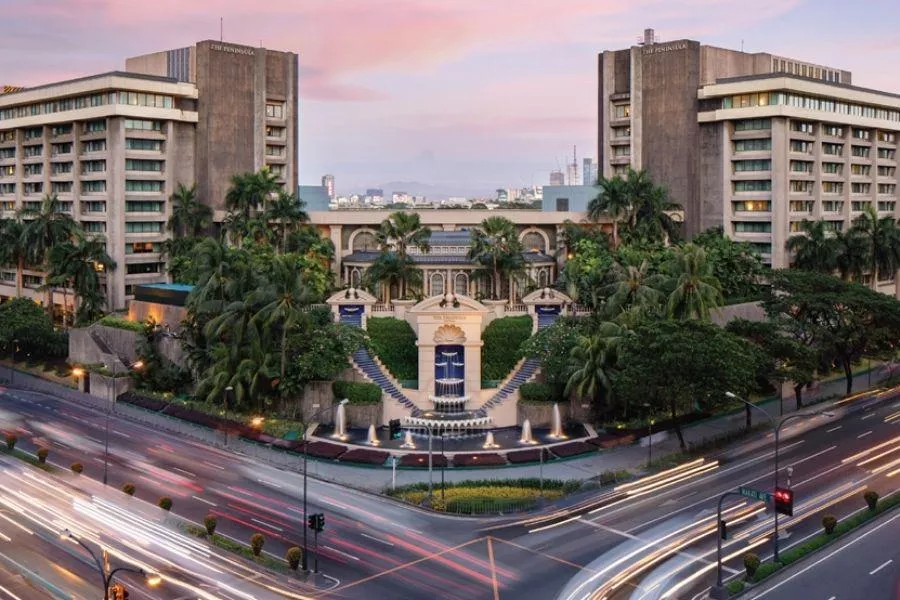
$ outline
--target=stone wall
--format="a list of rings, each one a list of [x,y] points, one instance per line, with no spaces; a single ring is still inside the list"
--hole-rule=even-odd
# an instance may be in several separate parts
[[[378,427],[383,424],[382,416],[383,410],[382,403],[372,405],[354,405],[350,404],[346,405],[347,424],[348,428],[353,428],[366,429],[373,424]]]
[[[160,336],[157,341],[157,349],[162,356],[173,363],[181,367],[188,367],[188,360],[183,348],[181,339],[170,336]]]
[[[526,418],[534,428],[548,428],[551,426],[552,414],[554,403],[550,402],[532,403],[527,403],[520,401],[517,407],[517,425],[521,426]],[[559,405],[562,424],[564,424],[569,420],[570,410],[569,403],[560,403]]]
[[[111,398],[110,394],[113,393],[113,382],[115,382],[114,389],[114,397],[117,397],[133,388],[133,380],[127,376],[122,376],[114,378],[93,372],[88,372],[89,381],[88,386],[90,395],[98,398],[107,399]]]
[[[82,364],[102,363],[107,364],[116,357],[132,362],[137,359],[136,346],[139,336],[137,332],[95,324],[85,328],[72,328],[69,333],[69,358],[71,362]],[[114,356],[108,356],[92,337],[92,332],[107,346]]]

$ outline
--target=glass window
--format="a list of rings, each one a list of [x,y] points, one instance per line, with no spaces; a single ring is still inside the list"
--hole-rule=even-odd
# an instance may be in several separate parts
[[[67,194],[72,192],[73,188],[73,182],[70,181],[66,182],[51,182],[51,192],[55,194]]]
[[[24,139],[28,140],[42,137],[43,133],[43,127],[34,127],[32,128],[28,128],[23,131]]]
[[[812,213],[814,205],[814,201],[805,200],[800,201],[790,201],[789,206],[790,212],[797,213]]]
[[[25,164],[23,167],[23,172],[25,177],[29,177],[38,176],[42,175],[43,169],[43,165],[39,163],[37,164]]]
[[[126,159],[125,169],[128,171],[140,171],[161,172],[163,169],[163,161],[161,160]]]
[[[861,212],[868,209],[871,205],[871,203],[867,201],[852,201],[851,204],[851,212]]]
[[[734,192],[748,192],[767,191],[771,191],[771,180],[748,180],[746,181],[739,181],[733,182],[734,188]]]
[[[812,153],[814,147],[814,143],[810,141],[795,140],[791,140],[790,145],[790,151],[797,153],[805,153],[807,154]]]
[[[162,151],[162,140],[153,140],[134,138],[125,138],[125,148],[130,150],[153,151]]]
[[[843,163],[827,162],[822,162],[822,169],[823,173],[831,174],[835,174],[839,175],[842,174],[843,168]]]
[[[813,189],[814,182],[810,181],[805,181],[792,180],[790,183],[790,193],[802,193],[811,194]]]
[[[771,222],[742,222],[738,221],[733,223],[734,233],[771,233]]]
[[[806,133],[812,135],[815,133],[815,127],[812,122],[804,121],[792,121],[792,130],[796,132]]]
[[[83,181],[81,184],[81,192],[86,194],[97,193],[105,193],[107,190],[107,185],[105,180],[98,180],[94,181]]]
[[[16,192],[16,183],[0,183],[0,195],[14,195]]]
[[[132,119],[125,119],[124,126],[126,130],[154,131],[158,132],[162,130],[162,125],[161,121]]]
[[[758,171],[771,171],[771,159],[761,159],[759,160],[739,160],[733,161],[733,169],[735,172]]]
[[[771,201],[747,201],[741,201],[733,202],[733,208],[734,212],[771,212]]]
[[[125,206],[126,212],[153,212],[155,213],[162,212],[163,208],[163,202],[159,201],[126,201]]]
[[[285,155],[285,146],[270,145],[266,145],[266,155],[269,156],[281,157]]]
[[[152,222],[125,222],[125,233],[159,233],[162,229],[162,222],[150,221]]]
[[[896,184],[878,184],[878,194],[882,194],[893,195],[896,193]]]
[[[266,116],[270,118],[280,119],[284,119],[284,105],[279,103],[266,103]]]
[[[798,173],[812,173],[814,162],[806,161],[790,160],[790,171]]]
[[[161,263],[139,263],[137,264],[126,264],[126,274],[140,274],[161,273]]]
[[[56,143],[51,145],[51,155],[54,156],[68,154],[72,153],[73,146],[73,142],[65,142],[63,143]]]
[[[824,154],[836,156],[843,156],[843,144],[823,143],[822,148]]]
[[[84,213],[93,212],[102,213],[106,212],[106,201],[82,201],[81,204],[81,211]]]
[[[106,151],[106,139],[101,139],[99,140],[93,140],[82,143],[82,152],[84,153],[101,152]]]
[[[851,174],[858,176],[867,176],[871,175],[871,165],[855,164],[851,164]]]
[[[28,195],[43,194],[43,182],[26,182],[24,185],[24,194]]]
[[[106,122],[104,118],[100,120],[94,120],[85,122],[83,126],[83,131],[86,133],[101,132],[106,131]]]
[[[106,223],[102,221],[85,221],[81,223],[85,232],[90,233],[106,233]]]
[[[5,166],[0,166],[0,177],[7,177],[15,175],[15,165],[9,165]]]
[[[51,135],[54,136],[67,135],[72,133],[73,128],[71,124],[64,124],[62,125],[58,125],[51,127]]]
[[[734,142],[734,153],[756,151],[764,151],[771,150],[771,138],[766,138],[764,139],[758,139],[738,140]]]
[[[896,206],[896,202],[892,201],[879,201],[877,204],[878,208],[876,209],[880,212],[894,212]]]
[[[871,183],[852,182],[851,185],[851,193],[854,194],[865,195],[871,193]]]
[[[895,157],[895,150],[891,149],[883,148],[879,148],[877,151],[878,158],[883,159],[888,159],[893,160]]]
[[[101,173],[106,171],[106,160],[91,160],[89,161],[82,161],[81,164],[82,170],[82,174],[95,173]]]
[[[894,177],[896,172],[896,167],[883,166],[879,165],[877,173],[879,177]]]
[[[285,128],[281,127],[270,126],[266,126],[266,136],[269,137],[283,139],[285,136]]]
[[[866,146],[852,146],[851,148],[852,152],[852,156],[856,157],[867,158],[870,156],[870,148]]]
[[[844,133],[843,127],[838,125],[823,125],[823,132],[826,136],[837,137],[843,137]]]
[[[771,120],[767,118],[765,119],[747,119],[735,121],[735,131],[766,130],[771,130]]]
[[[822,201],[823,212],[842,212],[844,203],[843,201]]]
[[[11,147],[9,148],[0,148],[0,159],[7,159],[15,157],[16,151],[15,147]]]
[[[612,109],[613,115],[611,116],[615,119],[628,118],[630,117],[630,104],[620,104],[618,105],[613,105]]]
[[[39,157],[42,155],[43,145],[32,145],[30,146],[23,146],[23,154],[24,158]]]
[[[73,162],[60,162],[56,163],[51,163],[51,175],[57,175],[68,174],[72,172],[73,168]]]
[[[125,185],[125,192],[162,192],[163,188],[164,182],[160,181],[142,180],[126,180]]]
[[[159,244],[154,242],[134,242],[125,244],[125,250],[126,254],[134,254],[155,253],[159,252]]]
[[[852,137],[856,139],[865,140],[870,140],[870,131],[866,129],[856,128],[852,128]]]
[[[631,153],[631,149],[630,145],[624,145],[620,146],[615,146],[613,149],[613,156],[621,158],[622,157],[630,157]]]
[[[843,194],[843,182],[836,182],[822,181],[822,192],[826,194]]]
[[[631,126],[621,126],[617,127],[612,127],[612,137],[618,139],[625,138],[629,138],[631,135]]]
[[[877,136],[878,142],[895,143],[896,141],[896,134],[892,132],[879,131]]]

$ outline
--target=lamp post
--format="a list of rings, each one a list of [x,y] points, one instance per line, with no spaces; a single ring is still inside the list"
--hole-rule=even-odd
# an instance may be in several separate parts
[[[303,550],[301,558],[303,571],[308,571],[308,527],[306,522],[308,510],[307,492],[308,486],[308,471],[307,467],[308,463],[308,424],[305,423],[303,437],[303,518],[302,522],[303,532]],[[318,415],[332,407],[322,407],[310,416],[310,421],[318,417]],[[350,400],[346,398],[340,401],[338,405],[346,405]]]
[[[445,467],[446,463],[445,446],[444,447],[445,439],[445,432],[441,432],[441,453],[442,457],[441,474],[441,491],[442,503],[446,502],[445,501]]]
[[[103,581],[103,596],[104,600],[109,600],[109,589],[113,582],[114,576],[119,572],[128,572],[138,574],[144,577],[149,587],[153,588],[159,586],[162,582],[162,578],[157,575],[152,575],[147,573],[142,569],[124,566],[118,567],[114,569],[107,574],[105,569],[103,563],[94,551],[79,538],[75,536],[67,529],[60,534],[61,539],[71,541],[80,545],[92,556]]]
[[[103,485],[107,485],[108,481],[109,434],[109,429],[111,414],[115,403],[117,387],[118,366],[121,362],[117,359],[113,364],[113,376],[110,388],[110,399],[107,407],[105,429],[104,456],[104,462]],[[143,361],[139,360],[127,366],[128,370],[137,369],[143,368]]]
[[[776,423],[775,419],[764,409],[741,398],[731,392],[726,391],[725,395],[732,399],[737,400],[749,406],[757,409],[767,417],[772,425],[774,430],[774,442],[775,446],[774,457],[774,486],[773,490],[778,487],[779,481],[779,438],[782,427],[788,422],[795,419],[804,418],[808,418],[822,415],[830,417],[834,415],[826,411],[819,411],[812,413],[807,413],[790,415],[782,418]],[[773,559],[773,562],[778,562],[779,558],[778,527],[778,513],[776,509],[774,513]]]
[[[654,421],[652,415],[652,407],[650,403],[645,403],[642,405],[648,409],[648,471],[652,466],[652,426]]]
[[[16,359],[16,354],[18,349],[18,345],[19,341],[15,338],[12,342],[12,363],[10,367],[10,387],[13,387]]]

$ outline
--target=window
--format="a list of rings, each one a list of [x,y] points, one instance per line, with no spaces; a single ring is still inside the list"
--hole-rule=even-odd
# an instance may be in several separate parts
[[[8,131],[0,131],[0,142],[15,141],[15,130],[10,130]]]
[[[43,194],[43,182],[26,182],[24,185],[24,194],[28,195]]]
[[[844,221],[825,221],[824,225],[826,230],[834,232],[839,232],[843,231]]]
[[[747,119],[735,121],[735,131],[767,130],[771,130],[771,120],[766,118],[767,119]]]
[[[0,195],[14,195],[16,192],[16,183],[0,183]]]
[[[106,233],[106,223],[101,221],[87,221],[82,223],[82,227],[86,233]]]
[[[866,183],[852,182],[851,185],[851,194],[867,194],[871,193],[871,183]]]
[[[888,159],[893,160],[895,157],[896,150],[884,148],[879,148],[877,151],[877,155],[879,159]]]
[[[612,108],[612,118],[617,119],[630,118],[630,104],[621,104],[619,105],[614,105]]]
[[[162,192],[163,188],[164,182],[160,181],[142,180],[125,180],[125,192]]]
[[[284,117],[284,105],[279,103],[266,103],[266,115],[268,118],[283,119]]]
[[[798,193],[811,194],[813,189],[814,182],[810,181],[805,181],[792,180],[790,183],[790,193]]]
[[[159,244],[152,242],[135,242],[125,244],[125,254],[134,254],[155,253],[159,252]]]
[[[82,161],[81,164],[82,170],[82,174],[97,173],[102,173],[106,171],[106,160],[91,160],[89,161]]]
[[[43,285],[43,280],[41,276],[23,274],[23,284],[27,287],[37,287]]]
[[[67,154],[71,154],[73,150],[73,146],[72,142],[66,142],[62,143],[51,144],[51,155],[54,156]]]
[[[894,177],[896,172],[896,168],[887,166],[878,166],[877,173],[879,177]]]
[[[430,292],[432,296],[442,295],[444,292],[444,278],[442,274],[438,273],[434,273],[430,278]]]
[[[5,166],[0,166],[0,177],[7,177],[15,175],[15,165],[9,165]]]
[[[162,140],[153,140],[134,138],[125,138],[125,148],[130,150],[153,151],[162,151]]]
[[[106,201],[82,201],[81,204],[81,211],[84,213],[96,212],[97,213],[106,213]]]
[[[733,225],[735,233],[771,233],[771,222],[734,222]]]
[[[851,147],[852,152],[851,153],[852,157],[866,158],[870,158],[870,148],[865,146],[855,146],[855,145]]]
[[[761,159],[759,160],[740,160],[732,162],[734,172],[757,171],[771,171],[771,159]]]
[[[771,201],[738,201],[733,203],[733,208],[734,212],[771,212]]]
[[[612,127],[612,137],[616,139],[629,138],[631,135],[631,126],[620,126],[618,127]]]
[[[789,206],[790,212],[797,213],[812,213],[814,204],[814,201],[805,200],[803,201],[790,201]]]
[[[97,120],[88,121],[83,124],[83,133],[91,133],[102,132],[106,131],[106,119],[101,119]]]
[[[737,95],[729,97],[723,98],[722,107],[726,109],[735,108],[747,108],[757,106],[764,106],[777,103],[776,101],[775,94],[771,94],[767,92],[760,93]]]
[[[39,163],[37,164],[27,164],[23,166],[23,173],[25,177],[41,176],[43,172],[43,165]]]
[[[813,135],[815,132],[815,128],[813,122],[803,121],[792,121],[792,131]]]
[[[841,175],[843,170],[843,163],[825,162],[821,165],[823,173]]]
[[[124,124],[125,130],[154,131],[158,132],[162,130],[162,125],[160,121],[133,119],[125,119]]]
[[[790,160],[790,171],[798,173],[804,173],[811,174],[813,170],[813,163],[808,161],[804,161]]]
[[[23,134],[25,140],[29,140],[38,138],[42,137],[43,133],[43,127],[34,127],[30,128],[24,129]]]
[[[9,148],[0,148],[0,160],[4,159],[15,158],[16,149],[13,147]]]
[[[173,108],[173,98],[169,96],[158,95],[154,94],[119,91],[115,100],[120,104],[128,105],[153,107],[160,108]]]
[[[895,195],[896,191],[896,184],[878,184],[877,191],[878,189],[878,194]]]
[[[896,143],[896,134],[892,132],[879,131],[877,135],[877,140],[880,142],[892,143]]]
[[[107,184],[105,180],[96,180],[94,181],[83,181],[81,184],[81,192],[84,194],[105,193],[107,190]]]
[[[73,169],[73,162],[58,162],[51,164],[51,175],[59,175],[68,174],[72,173]]]
[[[55,136],[68,135],[72,133],[73,129],[72,124],[65,124],[61,125],[51,126],[51,136]]]
[[[625,157],[631,157],[631,149],[630,145],[625,145],[623,146],[615,146],[613,149],[613,156],[618,158]]]
[[[285,171],[285,166],[278,164],[267,165],[267,166],[271,173],[276,177],[283,178]]]
[[[868,209],[871,205],[871,203],[867,201],[852,201],[851,204],[851,212],[861,212]]]
[[[569,212],[569,198],[556,198],[556,211],[561,212]]]
[[[841,144],[827,143],[823,143],[822,146],[823,153],[827,155],[839,156],[843,156],[843,150],[844,146]]]
[[[162,172],[163,168],[163,161],[159,160],[126,159],[125,166],[126,171]]]
[[[138,264],[126,264],[126,274],[140,274],[161,273],[161,263],[140,263]]]
[[[23,156],[26,158],[35,157],[39,157],[42,155],[43,145],[33,145],[31,146],[24,146],[23,151]]]
[[[814,145],[814,143],[809,141],[791,140],[790,143],[790,151],[798,153],[812,153]]]
[[[735,153],[757,151],[764,151],[771,150],[771,139],[768,138],[764,139],[758,139],[738,140],[734,142],[734,149]]]
[[[771,180],[749,180],[747,181],[737,181],[733,183],[734,187],[734,192],[738,193],[743,192],[771,191]]]
[[[154,213],[162,212],[163,208],[163,202],[159,201],[126,201],[125,207],[126,212],[156,212]]]
[[[826,194],[843,194],[843,182],[836,182],[822,181],[822,192]]]
[[[854,139],[865,140],[870,140],[870,131],[866,129],[856,128],[852,128],[852,136]]]
[[[106,140],[100,139],[102,140],[95,140],[84,142],[82,144],[82,152],[85,153],[101,152],[105,151],[107,147]]]
[[[266,137],[284,139],[286,130],[282,127],[266,126]]]
[[[285,152],[285,147],[283,146],[270,145],[266,145],[265,151],[267,156],[271,156],[280,157],[284,156]]]
[[[838,213],[843,211],[844,201],[823,201],[822,203],[823,211],[826,212],[838,212]]]
[[[877,203],[879,212],[894,212],[896,206],[896,202],[892,201],[880,201]]]
[[[748,245],[756,252],[760,254],[771,254],[771,243],[761,243],[749,242]]]
[[[851,174],[859,176],[867,176],[871,175],[871,165],[853,164],[851,167]]]
[[[68,194],[72,192],[73,188],[73,182],[70,181],[66,182],[51,182],[51,193],[58,194]]]
[[[125,233],[159,233],[162,229],[162,222],[151,221],[153,222],[125,222]]]
[[[823,131],[824,135],[832,137],[844,137],[844,130],[842,126],[836,125],[823,125]]]

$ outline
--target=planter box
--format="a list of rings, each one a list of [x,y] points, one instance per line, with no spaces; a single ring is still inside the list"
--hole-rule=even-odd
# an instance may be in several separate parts
[[[453,465],[459,467],[473,467],[496,466],[501,466],[506,464],[506,460],[500,454],[492,453],[480,453],[476,454],[456,454],[453,458]]]
[[[594,452],[597,450],[595,446],[585,442],[577,441],[564,444],[550,448],[550,451],[557,456],[561,458],[579,455]]]
[[[399,466],[410,467],[421,467],[427,469],[428,467],[428,454],[408,454],[401,457],[398,463]],[[448,461],[445,455],[438,454],[432,454],[432,464],[433,468],[443,468],[448,466]]]
[[[342,454],[339,458],[340,462],[351,462],[375,465],[383,465],[389,456],[389,452],[378,450],[373,450],[361,448],[354,448]]]
[[[518,464],[532,462],[539,462],[541,449],[528,449],[508,453],[507,456],[508,461],[512,464]],[[544,461],[548,462],[548,457],[545,455]]]

